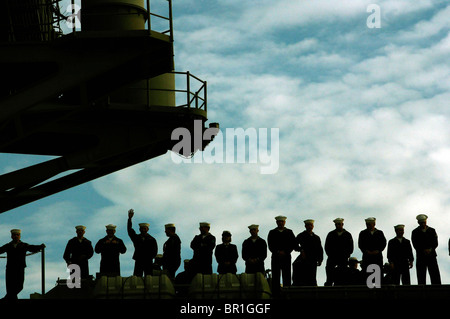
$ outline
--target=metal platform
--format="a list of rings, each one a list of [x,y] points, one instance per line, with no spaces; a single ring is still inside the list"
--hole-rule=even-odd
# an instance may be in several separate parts
[[[105,5],[114,6],[113,15],[118,5],[122,6],[126,1],[119,2],[96,0],[103,16],[98,16],[94,2],[90,2],[86,17],[90,14],[109,23],[107,30],[101,21],[85,19],[90,24],[88,28],[55,37],[45,36],[31,39],[12,36],[18,25],[12,25],[3,34],[9,34],[8,41],[0,42],[0,79],[4,85],[0,90],[0,153],[9,153],[51,156],[53,159],[0,176],[0,213],[53,194],[161,155],[172,149],[176,141],[171,140],[172,131],[180,127],[193,130],[195,121],[201,121],[203,130],[207,130],[207,84],[189,72],[174,72],[171,1],[165,1],[168,5],[168,16],[164,17],[147,12],[144,7],[144,1],[130,0],[124,11],[129,13],[128,7],[137,9],[138,14],[130,17],[131,21],[137,21],[137,27],[127,29],[128,20],[123,20],[123,13],[111,17],[102,13]],[[152,16],[167,19],[169,28],[168,32],[159,32],[152,30],[150,20]],[[53,5],[59,1],[49,0],[26,0],[29,7],[41,11],[41,3]],[[204,141],[193,152],[204,149],[209,141]],[[119,29],[115,28],[116,19],[123,24]],[[37,34],[43,29],[38,25]],[[16,10],[19,17],[23,13]]]

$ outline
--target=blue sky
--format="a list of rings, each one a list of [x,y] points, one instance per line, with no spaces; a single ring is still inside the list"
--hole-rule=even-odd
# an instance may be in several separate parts
[[[198,232],[198,222],[208,221],[218,241],[223,230],[231,230],[233,242],[239,247],[248,235],[248,224],[260,224],[260,236],[266,238],[269,230],[275,227],[274,216],[282,214],[288,217],[286,226],[297,234],[304,230],[303,219],[316,219],[314,232],[324,241],[327,233],[334,228],[332,219],[342,217],[355,242],[367,216],[377,217],[377,228],[383,230],[388,240],[394,237],[394,224],[406,224],[405,237],[409,238],[416,225],[415,215],[426,212],[429,225],[435,228],[439,236],[438,259],[443,283],[450,283],[450,258],[448,254],[448,240],[450,236],[450,110],[450,42],[449,25],[450,7],[446,1],[407,0],[371,1],[310,0],[306,1],[230,0],[174,0],[175,64],[178,71],[189,71],[208,82],[208,117],[210,122],[220,122],[222,137],[228,128],[278,129],[280,141],[267,144],[279,154],[279,168],[275,174],[261,174],[262,163],[176,163],[169,152],[163,156],[0,215],[0,243],[9,242],[11,228],[22,228],[22,241],[33,244],[46,243],[46,290],[54,286],[57,278],[67,278],[62,254],[67,241],[75,235],[75,224],[87,225],[86,236],[95,244],[105,233],[105,224],[118,224],[117,235],[125,241],[129,252],[121,256],[122,276],[133,274],[132,245],[126,233],[127,210],[135,209],[135,223],[150,222],[150,232],[157,240],[161,252],[165,239],[164,224],[174,222],[182,242],[182,259],[193,257],[188,244]],[[40,292],[40,256],[28,257],[25,288],[19,297],[26,298],[33,292]],[[32,156],[0,155],[0,172],[4,173],[43,160]],[[368,28],[366,21],[371,13],[366,11],[369,4],[378,4],[381,14],[381,28]],[[90,262],[91,274],[99,270],[99,256],[95,255]],[[319,286],[326,280],[323,264],[318,271]],[[4,271],[0,271],[0,296],[5,292]],[[413,285],[416,281],[415,266],[411,271]],[[241,258],[238,263],[238,273],[244,270]],[[208,147],[221,149],[216,140]],[[355,247],[354,256],[361,258],[361,252]],[[0,259],[0,268],[4,269],[5,259]]]

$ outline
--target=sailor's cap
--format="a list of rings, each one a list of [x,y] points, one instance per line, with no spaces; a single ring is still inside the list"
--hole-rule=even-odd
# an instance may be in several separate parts
[[[420,214],[416,216],[416,219],[419,221],[427,220],[428,218],[428,216],[424,214]]]

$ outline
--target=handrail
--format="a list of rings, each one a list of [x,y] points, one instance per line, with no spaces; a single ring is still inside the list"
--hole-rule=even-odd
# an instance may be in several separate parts
[[[188,71],[183,72],[179,71],[173,71],[169,73],[177,75],[186,75],[186,89],[170,89],[148,88],[149,91],[169,92],[182,93],[186,94],[186,103],[174,106],[181,108],[184,107],[190,109],[198,109],[203,110],[207,113],[207,81],[204,81],[192,74]],[[191,83],[192,79],[199,82],[199,88],[195,91],[191,91],[192,83]]]
[[[207,113],[207,81],[204,81],[193,75],[188,71],[183,72],[177,71],[172,71],[161,74],[162,75],[174,74],[174,76],[178,75],[182,77],[184,81],[182,83],[174,77],[175,87],[166,86],[160,87],[151,87],[150,83],[152,78],[145,80],[145,85],[140,85],[128,87],[131,90],[136,90],[136,92],[142,92],[144,89],[147,93],[145,106],[149,109],[153,107],[171,107],[201,110]],[[169,93],[171,92],[175,94],[173,103],[171,99],[167,102],[161,102],[164,104],[152,104],[150,96],[150,92],[164,92]],[[179,88],[180,83],[185,85],[185,88]]]
[[[2,26],[5,38],[0,38],[0,42],[42,41],[50,41],[55,39],[61,34],[61,30],[59,24],[60,11],[58,2],[62,0],[32,1],[25,2],[21,1],[13,1],[5,1],[2,10],[6,11],[8,19]]]
[[[48,0],[45,2],[29,2],[30,9],[36,9],[36,16],[32,15],[17,16],[22,20],[13,22],[9,21],[7,33],[9,42],[13,42],[17,41],[16,36],[26,36],[26,39],[45,41],[51,41],[58,37],[62,34],[61,26],[61,22],[66,23],[69,28],[69,34],[74,34],[80,22],[80,6],[75,4],[75,0],[70,0],[67,6],[63,8],[59,3],[62,0]],[[147,22],[146,29],[149,35],[152,31],[168,35],[171,42],[173,42],[173,25],[172,0],[166,0],[168,4],[167,11],[167,16],[152,12],[150,6],[150,0],[146,0],[146,14]],[[152,28],[152,17],[168,22],[168,29],[160,31]],[[23,27],[33,27],[38,34],[25,33]],[[6,1],[6,10],[10,16],[13,12]],[[19,8],[19,5],[14,5],[16,10]]]
[[[26,256],[30,256],[41,252],[42,251],[35,251],[37,252],[26,253],[25,257]],[[0,259],[7,259],[7,256],[0,256]]]

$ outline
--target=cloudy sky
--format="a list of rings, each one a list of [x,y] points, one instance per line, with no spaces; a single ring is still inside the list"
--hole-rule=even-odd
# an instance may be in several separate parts
[[[126,232],[127,209],[135,209],[135,224],[145,221],[150,223],[150,233],[158,240],[160,253],[165,240],[164,223],[175,222],[183,245],[182,258],[191,258],[190,240],[198,233],[198,222],[208,221],[219,243],[223,229],[231,231],[234,243],[239,247],[248,235],[248,224],[260,224],[260,237],[267,238],[268,231],[275,227],[275,215],[287,215],[287,226],[297,234],[304,230],[303,219],[315,219],[315,232],[324,242],[327,233],[334,228],[332,220],[337,217],[345,218],[345,227],[356,240],[367,216],[377,217],[377,228],[383,230],[388,240],[394,237],[394,224],[406,224],[405,237],[411,238],[411,231],[417,226],[415,215],[425,212],[429,217],[428,224],[436,229],[439,237],[438,258],[443,283],[450,283],[450,259],[448,249],[450,229],[450,64],[449,6],[447,1],[409,0],[185,0],[174,1],[175,61],[177,71],[189,71],[208,82],[208,122],[220,122],[221,133],[204,153],[197,153],[193,160],[181,162],[171,153],[0,215],[0,242],[8,243],[11,228],[22,228],[22,241],[33,244],[46,243],[46,290],[54,286],[57,278],[68,277],[62,255],[67,241],[75,235],[75,224],[87,225],[86,237],[95,244],[105,233],[105,224],[118,224],[117,236],[127,243],[128,252],[121,256],[122,276],[131,276],[134,264],[131,257],[134,250]],[[239,129],[256,134],[260,144],[248,142],[248,150],[257,150],[257,161],[239,162],[233,153],[227,153],[227,138]],[[19,297],[26,298],[33,292],[40,292],[40,255],[29,256],[25,287]],[[0,158],[0,169],[3,173],[43,160],[38,158],[3,154]],[[98,272],[100,259],[97,254],[90,261],[91,274]],[[318,271],[319,286],[325,282],[325,272],[323,264]],[[0,271],[0,296],[5,292],[4,271]],[[380,21],[373,20],[375,11],[368,10],[372,3],[380,11]],[[270,175],[261,173],[269,164],[275,165]],[[234,161],[216,160],[219,153]],[[244,272],[243,260],[238,261],[238,272]],[[415,267],[411,271],[413,284],[417,283]],[[361,258],[361,253],[355,244],[354,256]],[[374,22],[380,22],[380,28],[370,28]],[[6,259],[0,259],[0,267],[4,269]],[[265,268],[271,267],[268,257]]]

